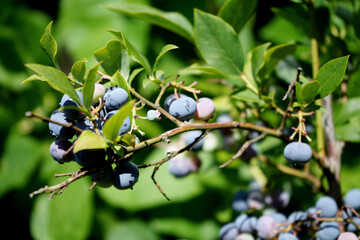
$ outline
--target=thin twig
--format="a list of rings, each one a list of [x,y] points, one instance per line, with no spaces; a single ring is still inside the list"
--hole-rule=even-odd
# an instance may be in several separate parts
[[[263,133],[261,134],[255,138],[252,139],[245,142],[235,155],[229,160],[223,164],[218,167],[223,168],[230,164],[232,161],[241,156],[244,152],[251,144],[259,141],[265,137],[267,135]]]

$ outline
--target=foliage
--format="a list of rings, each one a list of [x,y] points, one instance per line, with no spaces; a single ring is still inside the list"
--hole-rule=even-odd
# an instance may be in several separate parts
[[[357,151],[360,141],[359,108],[359,74],[360,32],[358,24],[360,5],[355,1],[292,1],[281,3],[270,3],[266,1],[200,1],[194,5],[193,1],[181,1],[180,6],[173,2],[121,1],[108,0],[103,2],[79,0],[60,0],[57,15],[52,17],[24,5],[20,8],[8,1],[0,4],[4,16],[0,22],[5,30],[0,33],[2,48],[0,55],[1,125],[0,195],[4,212],[9,205],[14,211],[5,225],[0,228],[4,235],[9,231],[20,237],[39,239],[127,239],[217,239],[220,227],[238,214],[231,209],[232,196],[239,189],[245,189],[254,178],[262,187],[264,195],[281,189],[291,194],[290,205],[283,210],[285,214],[312,206],[322,194],[332,195],[341,205],[343,194],[353,187],[360,187],[356,181],[360,157]],[[132,99],[104,124],[103,135],[86,130],[74,142],[74,152],[87,149],[113,149],[118,162],[132,153],[132,161],[140,167],[140,179],[133,190],[119,191],[113,187],[105,189],[96,187],[89,191],[91,182],[86,168],[81,170],[79,175],[64,175],[78,181],[61,185],[65,179],[53,178],[58,173],[78,173],[79,166],[75,163],[56,164],[47,153],[52,140],[48,132],[47,123],[24,117],[25,111],[45,121],[58,106],[62,93],[69,96],[81,107],[68,107],[82,111],[90,120],[96,121],[92,101],[94,84],[101,80],[107,88],[117,85],[125,89]],[[205,96],[213,99],[216,107],[215,116],[207,122],[197,121],[183,124],[161,109],[162,120],[153,122],[141,118],[149,110],[163,105],[162,97],[172,94],[174,90],[199,97]],[[176,143],[183,133],[194,129],[204,130],[205,139],[213,133],[215,147],[196,152],[188,151],[191,146],[168,150],[167,138]],[[312,160],[302,169],[292,168],[283,155],[284,146],[292,139],[308,142],[314,152]],[[174,178],[167,170],[167,161],[178,153],[199,158],[202,164],[198,172],[181,179]],[[30,200],[28,194],[44,185],[55,186],[63,186],[50,194],[54,199],[47,202],[45,193]],[[131,132],[121,136],[117,135],[123,121],[130,114],[132,121]],[[218,124],[215,119],[225,113],[230,114],[235,122]],[[247,159],[242,154],[248,145],[257,150],[257,156]],[[226,139],[222,133],[225,128],[232,128],[231,142],[223,143]],[[146,107],[133,106],[140,99]],[[76,93],[77,88],[83,91],[83,100]],[[19,228],[29,229],[24,232],[15,231]],[[310,193],[309,185],[316,194]],[[134,144],[137,137],[141,143]]]

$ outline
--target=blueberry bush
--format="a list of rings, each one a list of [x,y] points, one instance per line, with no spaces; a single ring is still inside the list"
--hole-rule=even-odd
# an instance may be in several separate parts
[[[0,36],[4,50],[0,56],[2,99],[0,113],[8,128],[3,123],[0,130],[5,136],[1,141],[0,195],[4,212],[11,206],[14,210],[7,223],[0,227],[1,233],[14,232],[15,237],[40,239],[198,239],[244,240],[259,239],[279,240],[314,239],[360,239],[360,187],[359,183],[360,101],[358,88],[360,84],[360,2],[350,0],[336,1],[314,0],[264,1],[225,0],[197,1],[107,1],[60,0],[55,12],[48,11],[52,18],[38,10],[47,6],[31,6],[24,2],[20,11],[12,2],[3,2],[5,14],[1,23],[6,29]],[[25,232],[16,231],[20,226],[27,228]]]

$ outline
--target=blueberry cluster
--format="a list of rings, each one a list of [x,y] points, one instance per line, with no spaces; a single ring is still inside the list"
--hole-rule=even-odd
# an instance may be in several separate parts
[[[61,164],[67,162],[74,161],[79,165],[91,169],[98,169],[90,175],[91,179],[97,182],[97,186],[104,187],[108,187],[113,186],[119,189],[125,189],[132,188],[137,181],[139,176],[139,172],[137,166],[131,162],[125,161],[116,164],[114,169],[107,162],[112,153],[103,149],[91,150],[83,150],[73,153],[73,144],[78,134],[72,128],[60,125],[50,121],[49,126],[50,134],[57,139],[50,145],[50,153],[54,160]],[[79,104],[72,100],[66,93],[62,98],[59,104],[60,108],[54,111],[49,119],[58,123],[66,124],[70,123],[82,130],[88,130],[95,131],[96,127],[101,134],[105,122],[118,112],[118,109],[127,103],[129,99],[127,91],[119,87],[112,87],[107,89],[101,84],[95,84],[92,103],[94,107],[99,107],[99,103],[103,103],[98,112],[96,120],[90,121],[79,109]],[[130,131],[131,127],[130,117],[126,117],[117,135],[125,134]],[[82,100],[83,96],[82,92],[77,90],[78,97]]]
[[[272,196],[267,200],[268,196],[263,196],[259,188],[248,192],[241,190],[235,193],[233,203],[233,209],[241,213],[233,222],[229,222],[223,225],[218,233],[221,240],[238,240],[242,239],[251,240],[259,239],[297,240],[301,239],[332,240],[357,240],[360,233],[360,217],[352,211],[360,212],[360,189],[352,189],[347,192],[344,198],[344,207],[342,212],[334,199],[329,196],[323,196],[318,199],[315,205],[304,211],[295,211],[286,216],[281,211],[281,207],[285,207],[289,202],[289,196],[282,195]],[[252,198],[250,197],[252,193],[257,193],[257,204],[251,204]],[[282,205],[272,205],[278,201]]]

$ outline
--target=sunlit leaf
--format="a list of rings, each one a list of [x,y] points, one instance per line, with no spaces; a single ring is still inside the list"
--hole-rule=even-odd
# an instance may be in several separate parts
[[[93,132],[89,130],[84,130],[86,131],[82,132],[75,142],[73,151],[74,153],[78,152],[82,150],[95,149],[104,149],[108,147],[109,147],[108,142],[104,137]]]
[[[57,45],[56,41],[52,35],[51,33],[52,21],[47,25],[46,29],[45,27],[45,32],[40,40],[40,44],[42,48],[50,58],[53,62],[55,67],[56,66],[60,71],[60,68],[58,64],[56,59],[57,49]]]
[[[90,69],[86,77],[84,82],[83,93],[83,103],[86,109],[91,110],[91,105],[92,103],[95,86],[95,84],[97,80],[97,77],[96,79],[98,68],[100,63],[99,63],[94,66],[94,67]]]

